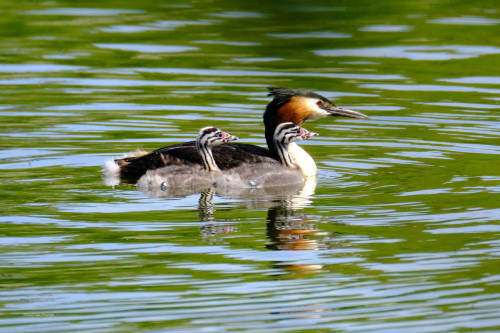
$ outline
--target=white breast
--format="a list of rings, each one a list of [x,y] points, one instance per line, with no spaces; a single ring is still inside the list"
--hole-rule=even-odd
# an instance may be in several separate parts
[[[295,143],[290,143],[288,146],[288,151],[291,156],[292,160],[302,172],[305,177],[315,176],[317,173],[317,168],[315,163],[312,157],[303,149]]]

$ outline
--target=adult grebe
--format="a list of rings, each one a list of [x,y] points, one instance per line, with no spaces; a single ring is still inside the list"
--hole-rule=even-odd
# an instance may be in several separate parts
[[[314,120],[330,116],[339,116],[364,119],[368,117],[358,112],[338,107],[326,98],[311,91],[302,89],[282,88],[268,88],[273,99],[267,106],[264,115],[264,120],[266,141],[269,149],[253,145],[237,143],[219,145],[213,148],[213,156],[219,168],[225,170],[237,167],[244,164],[253,165],[260,163],[277,163],[279,157],[273,139],[274,132],[278,124],[285,122],[292,122],[297,125],[301,125],[305,120]],[[146,154],[129,156],[115,160],[121,178],[129,182],[134,182],[148,170],[170,165],[201,165],[202,161],[196,150],[196,143],[192,141],[161,148]],[[292,143],[289,147],[289,152],[292,159],[305,176],[315,175],[317,170],[314,160],[299,146]]]
[[[213,127],[205,127],[200,130],[195,143],[197,151],[202,162],[202,166],[194,164],[189,167],[176,165],[171,165],[149,170],[141,177],[137,183],[137,187],[154,187],[158,185],[170,187],[203,186],[211,186],[215,176],[220,170],[213,157],[212,148],[221,144],[233,141],[238,139],[237,137],[224,132],[217,128]]]

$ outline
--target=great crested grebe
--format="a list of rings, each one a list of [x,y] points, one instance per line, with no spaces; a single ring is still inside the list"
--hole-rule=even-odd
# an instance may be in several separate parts
[[[305,175],[290,153],[289,147],[298,141],[308,139],[319,134],[309,131],[291,122],[278,124],[274,132],[273,142],[280,164],[272,163],[260,163],[251,167],[244,165],[227,170],[218,175],[214,183],[215,187],[223,188],[238,187],[252,187],[256,188],[269,187],[281,187],[299,184],[303,184]]]
[[[200,130],[195,143],[196,149],[202,162],[202,166],[194,164],[190,167],[175,165],[171,165],[155,169],[149,170],[141,177],[137,183],[137,187],[149,187],[158,185],[174,187],[195,186],[211,186],[216,175],[221,171],[214,160],[212,152],[212,148],[221,144],[233,141],[238,139],[237,137],[224,132],[217,128],[213,127],[205,127]]]
[[[273,139],[274,132],[279,123],[290,122],[300,126],[305,120],[314,120],[331,116],[339,116],[364,119],[368,117],[358,112],[338,107],[326,98],[309,90],[286,88],[269,88],[269,96],[273,97],[272,101],[267,105],[264,115],[265,135],[268,149],[253,145],[239,143],[223,144],[213,148],[213,156],[219,168],[225,170],[244,165],[255,165],[261,163],[278,163],[279,157]],[[119,172],[120,178],[129,182],[134,182],[148,170],[170,165],[183,165],[190,166],[203,164],[196,150],[196,143],[192,141],[173,145],[158,149],[150,153],[129,156],[115,160],[115,168]],[[296,144],[291,143],[288,148],[290,156],[305,177],[317,174],[317,168],[311,156]]]

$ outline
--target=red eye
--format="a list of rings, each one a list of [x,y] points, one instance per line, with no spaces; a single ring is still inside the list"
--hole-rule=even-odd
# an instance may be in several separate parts
[[[317,106],[321,107],[323,105],[322,101],[318,101],[316,102]]]

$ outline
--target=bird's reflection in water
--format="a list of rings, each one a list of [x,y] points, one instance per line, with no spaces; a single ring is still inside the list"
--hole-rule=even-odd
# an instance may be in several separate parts
[[[266,247],[275,250],[318,250],[327,248],[326,244],[319,242],[314,238],[309,238],[306,236],[324,236],[327,234],[319,232],[316,226],[316,222],[310,220],[304,215],[299,215],[293,210],[285,206],[276,206],[268,209],[267,220],[267,236],[270,241]]]
[[[267,249],[285,251],[301,251],[305,250],[314,251],[328,248],[326,242],[321,241],[329,234],[319,231],[316,226],[317,221],[311,220],[298,209],[306,207],[310,204],[309,198],[314,193],[316,182],[304,188],[300,196],[293,197],[289,200],[275,200],[274,205],[268,209],[266,224],[266,235],[269,241],[266,245]],[[282,263],[276,263],[275,266],[287,271],[303,273],[313,273],[322,271],[323,266],[318,264],[292,264],[284,262]]]
[[[203,191],[202,191],[200,195],[198,208],[199,212],[198,214],[201,222],[210,222],[214,221],[214,214],[213,199],[215,192],[213,188],[209,188]]]
[[[174,188],[163,186],[156,186],[139,189],[149,196],[169,198],[185,196],[196,193],[200,193],[198,208],[199,220],[204,223],[200,228],[202,239],[212,243],[218,243],[222,235],[238,231],[237,224],[224,221],[219,221],[214,217],[215,211],[213,201],[215,195],[222,197],[234,199],[241,199],[242,204],[249,209],[267,207],[266,234],[268,241],[266,247],[271,250],[288,251],[314,251],[327,249],[331,246],[328,233],[318,230],[316,220],[312,220],[302,213],[302,209],[309,206],[317,185],[315,177],[310,177],[302,184],[297,184],[279,187],[259,188],[228,188],[220,189],[216,187],[204,188],[188,187],[182,188]],[[285,262],[275,264],[275,266],[290,272],[312,273],[321,271],[324,266],[317,264],[292,264]]]
[[[221,242],[220,236],[225,234],[237,232],[238,230],[237,225],[233,223],[221,222],[215,220],[214,215],[215,210],[213,204],[213,198],[215,194],[214,188],[209,188],[201,192],[199,200],[198,211],[199,218],[201,222],[205,222],[200,228],[200,232],[203,240],[212,244]]]

